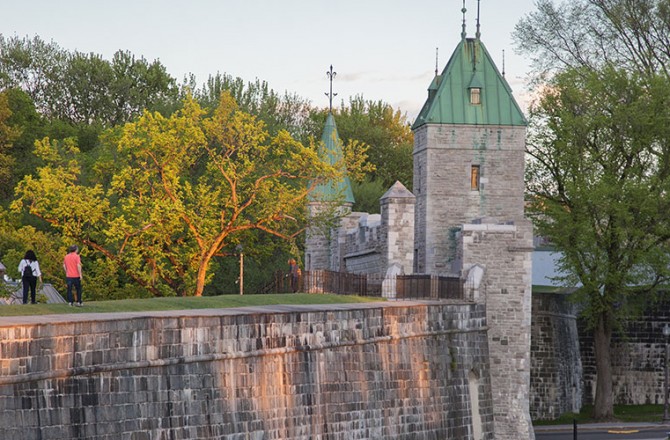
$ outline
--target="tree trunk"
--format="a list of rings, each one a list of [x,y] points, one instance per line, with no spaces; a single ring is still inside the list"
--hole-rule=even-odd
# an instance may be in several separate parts
[[[198,296],[202,296],[204,289],[206,280],[207,270],[206,270],[209,259],[206,264],[201,265],[198,271],[196,281],[196,285],[194,295],[200,297]]]
[[[594,410],[594,418],[600,420],[608,420],[614,418],[613,409],[612,380],[611,359],[611,340],[612,332],[611,315],[607,312],[602,312],[598,318],[597,324],[594,330],[594,340],[596,371],[596,388]]]

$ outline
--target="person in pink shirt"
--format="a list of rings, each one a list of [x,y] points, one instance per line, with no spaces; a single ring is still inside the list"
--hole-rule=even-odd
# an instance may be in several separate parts
[[[73,300],[72,291],[74,286],[76,293],[76,298],[75,298],[77,306],[83,306],[82,297],[82,288],[81,284],[82,276],[82,268],[80,256],[77,252],[79,246],[73,245],[68,248],[68,252],[64,259],[63,266],[65,271],[67,288],[67,300],[70,306],[74,305],[75,301]]]

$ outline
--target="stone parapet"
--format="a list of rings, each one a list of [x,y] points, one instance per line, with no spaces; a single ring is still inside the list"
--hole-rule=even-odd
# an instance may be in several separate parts
[[[493,439],[493,417],[484,306],[432,303],[423,305],[323,309],[284,312],[262,311],[181,316],[125,317],[0,326],[0,438],[41,439],[203,439],[226,438],[301,439],[422,439],[445,438],[472,439]]]

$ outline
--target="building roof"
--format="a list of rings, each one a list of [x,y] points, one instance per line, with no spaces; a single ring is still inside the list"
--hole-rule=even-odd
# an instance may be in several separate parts
[[[527,120],[514,98],[509,84],[499,72],[484,45],[479,38],[463,38],[455,50],[446,66],[440,75],[436,75],[428,89],[429,95],[412,128],[415,129],[425,124],[461,124],[486,125],[527,126]],[[470,91],[473,87],[481,89],[481,104],[470,103]]]
[[[329,200],[335,200],[343,196],[343,203],[348,203],[353,204],[355,201],[353,194],[349,177],[345,174],[344,178],[338,181],[331,181],[317,186],[310,196],[310,201]],[[321,157],[332,165],[343,164],[343,158],[342,143],[339,137],[333,114],[329,113],[326,120],[321,140],[324,146],[325,157]]]

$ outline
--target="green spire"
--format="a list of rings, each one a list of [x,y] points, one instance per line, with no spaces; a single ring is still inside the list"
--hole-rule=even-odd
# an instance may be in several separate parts
[[[335,200],[344,196],[343,202],[353,204],[355,201],[353,194],[349,177],[345,174],[344,178],[338,181],[331,181],[317,186],[310,196],[310,201],[331,200]],[[339,137],[333,114],[329,112],[325,125],[321,140],[324,146],[325,157],[321,157],[330,164],[334,165],[343,163],[343,152],[341,147],[342,143]]]
[[[510,87],[505,79],[499,72],[482,42],[477,38],[463,38],[452,55],[441,75],[436,76],[428,89],[429,96],[412,127],[414,129],[426,124],[457,124],[527,126],[527,121],[514,98]]]

